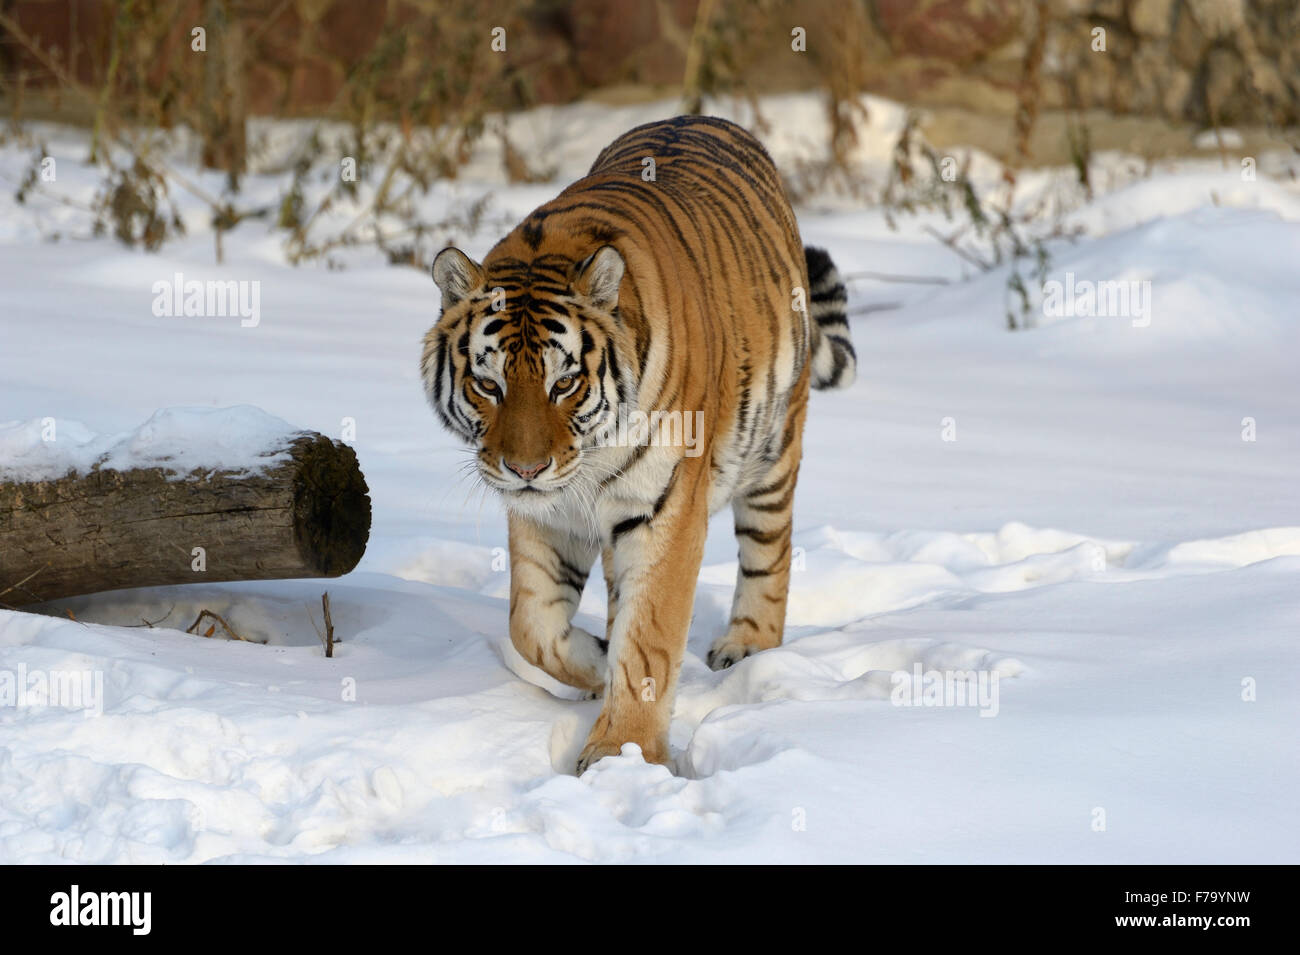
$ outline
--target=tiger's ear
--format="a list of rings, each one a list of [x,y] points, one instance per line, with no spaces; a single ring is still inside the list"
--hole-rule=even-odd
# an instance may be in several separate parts
[[[595,307],[611,311],[618,303],[619,287],[625,271],[625,264],[621,255],[613,246],[605,245],[576,266],[571,284],[576,291],[588,298]]]
[[[483,273],[481,267],[457,248],[449,247],[439,252],[432,265],[432,275],[442,294],[442,308],[446,310],[466,297],[483,282]]]

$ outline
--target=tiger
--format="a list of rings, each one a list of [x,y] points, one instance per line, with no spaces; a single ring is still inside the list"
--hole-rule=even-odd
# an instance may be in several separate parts
[[[577,774],[634,742],[647,762],[671,765],[669,730],[710,516],[731,504],[740,561],[729,623],[707,653],[707,666],[718,671],[782,642],[792,556],[792,510],[810,388],[847,388],[857,375],[844,283],[826,251],[804,246],[777,168],[762,144],[741,126],[720,118],[691,115],[641,125],[602,149],[588,173],[528,215],[478,263],[454,246],[438,252],[431,271],[441,295],[441,315],[424,338],[419,371],[426,395],[442,425],[469,445],[478,475],[505,503],[509,549],[509,639],[521,657],[557,680],[604,702],[576,762]],[[607,585],[608,611],[603,638],[574,624],[573,618],[597,556]],[[621,424],[637,414],[670,426],[632,431]],[[692,443],[681,439],[677,421],[701,423]]]

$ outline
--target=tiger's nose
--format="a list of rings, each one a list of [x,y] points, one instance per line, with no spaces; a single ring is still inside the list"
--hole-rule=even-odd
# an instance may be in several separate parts
[[[530,480],[535,477],[552,462],[548,458],[545,462],[529,465],[523,465],[508,461],[505,462],[506,466],[521,478],[525,480]]]

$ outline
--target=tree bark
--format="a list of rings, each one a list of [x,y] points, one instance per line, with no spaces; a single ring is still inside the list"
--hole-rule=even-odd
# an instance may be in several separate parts
[[[180,477],[159,468],[93,471],[44,482],[0,484],[0,605],[17,607],[69,596],[119,589],[185,583],[340,576],[354,568],[363,554],[369,533],[371,513],[367,487],[352,448],[311,431],[286,438],[287,460],[252,474],[235,470],[197,470]]]

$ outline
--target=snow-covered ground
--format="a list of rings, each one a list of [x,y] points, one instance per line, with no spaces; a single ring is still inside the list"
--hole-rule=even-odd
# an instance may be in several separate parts
[[[851,307],[898,304],[854,318],[860,380],[847,392],[814,394],[796,503],[796,560],[785,645],[715,675],[702,657],[727,620],[736,556],[725,513],[710,534],[672,732],[678,774],[629,754],[601,762],[580,779],[568,773],[600,703],[564,699],[508,647],[505,523],[496,504],[458,478],[464,457],[424,404],[417,378],[419,341],[438,311],[430,277],[353,252],[342,271],[286,266],[278,239],[253,220],[225,239],[226,263],[215,266],[202,206],[181,200],[190,235],[151,256],[103,240],[37,242],[54,230],[75,234],[75,212],[34,196],[22,207],[0,194],[0,423],[0,451],[32,468],[106,452],[161,408],[251,405],[295,426],[351,438],[371,488],[375,526],[361,568],[341,580],[199,585],[59,600],[48,616],[0,611],[0,862],[521,861],[1300,862],[1295,806],[1300,779],[1300,192],[1281,157],[1260,157],[1255,181],[1214,158],[1155,166],[1102,156],[1096,201],[1067,214],[1086,236],[1054,247],[1054,282],[1134,281],[1149,305],[1112,318],[1038,315],[1039,328],[1005,331],[1006,271],[975,275],[910,219],[891,232],[877,211],[826,195],[800,210],[805,241],[828,247],[843,270],[948,277],[947,286],[853,281]],[[491,191],[493,217],[517,218],[578,174],[621,129],[672,111],[659,106],[544,110],[512,120],[512,142],[545,153],[561,173],[555,184],[506,187],[489,157],[427,199],[449,205]],[[154,283],[197,278],[260,282],[260,318],[156,316]],[[98,675],[103,694],[91,708],[4,704],[4,681],[61,671]],[[765,105],[775,155],[786,165],[816,152],[820,107],[805,97],[776,97]],[[47,191],[85,196],[93,188],[81,133],[45,131],[60,174]],[[974,673],[974,705],[923,706],[925,674]],[[902,112],[875,100],[862,159],[887,157]],[[205,607],[266,645],[203,639],[180,632]],[[326,660],[313,624],[325,588],[343,644]],[[604,591],[597,573],[580,606],[589,630],[604,625]],[[274,199],[286,176],[250,176],[248,193]],[[47,417],[72,450],[39,457]],[[455,239],[479,255],[497,238],[495,226]],[[1054,188],[1060,177],[1041,172],[1022,180],[1027,192]],[[30,149],[0,149],[0,168],[21,168]],[[196,415],[179,411],[160,418],[170,435]]]

